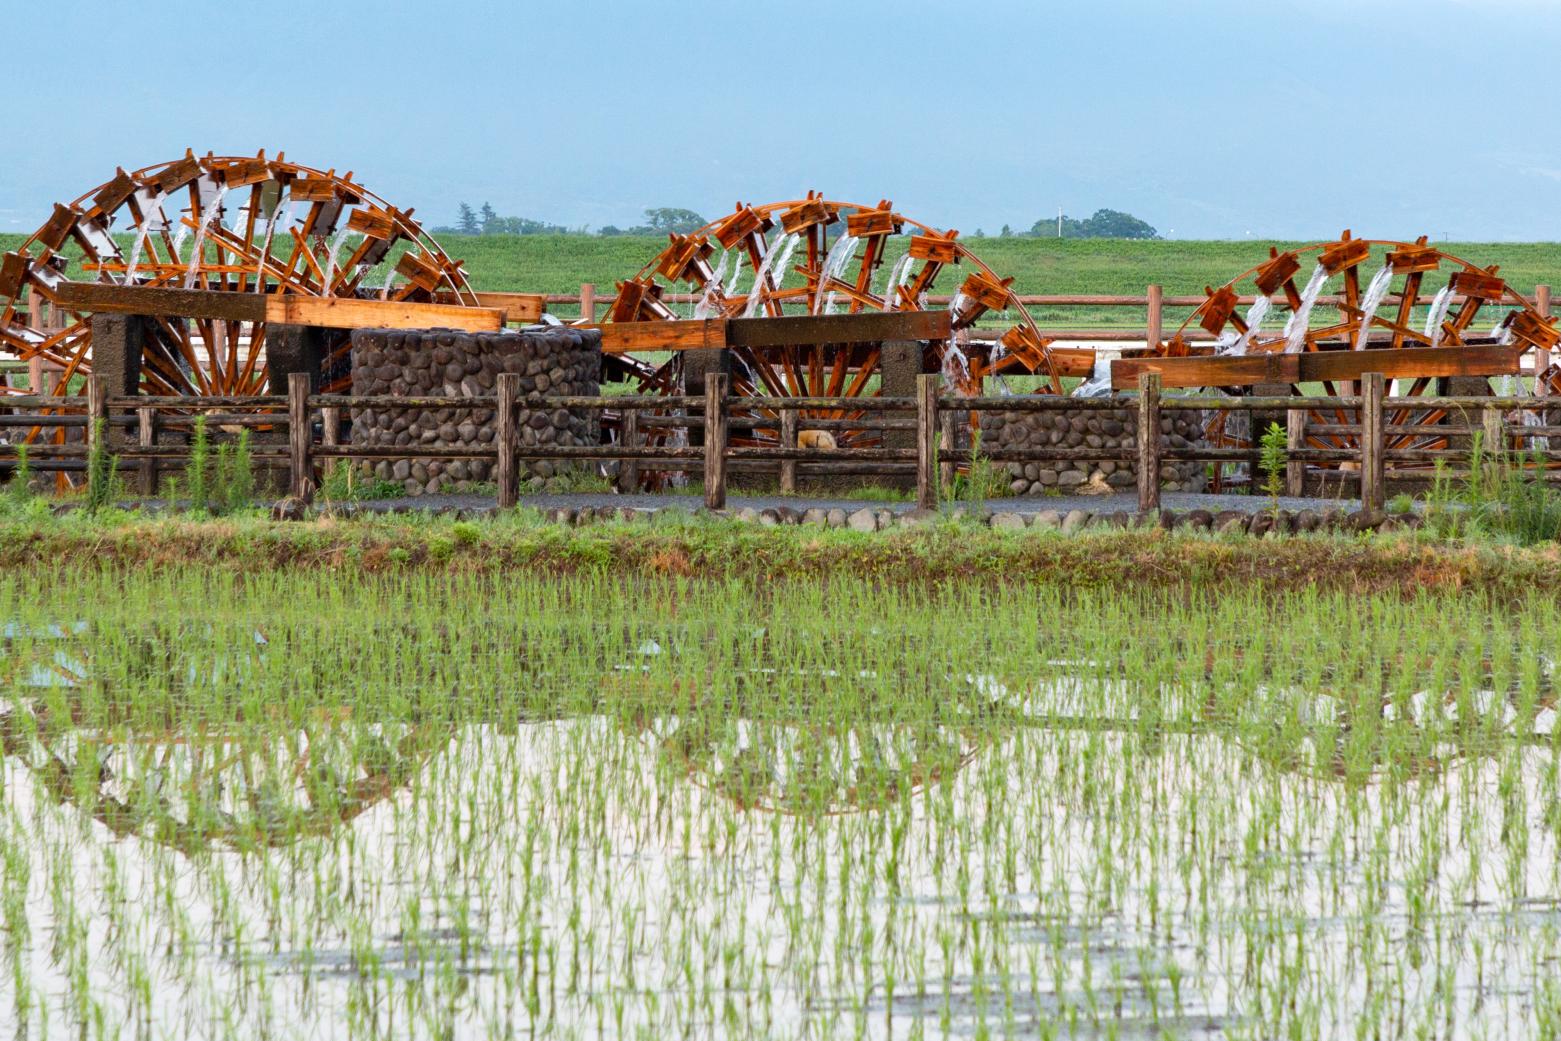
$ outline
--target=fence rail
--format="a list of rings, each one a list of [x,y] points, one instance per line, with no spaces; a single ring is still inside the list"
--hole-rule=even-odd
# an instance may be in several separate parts
[[[191,425],[193,413],[230,424],[287,432],[286,442],[256,446],[254,459],[287,467],[289,493],[308,500],[317,486],[317,465],[328,460],[483,460],[493,463],[499,506],[518,502],[520,462],[528,460],[618,461],[620,488],[636,489],[643,469],[702,473],[706,507],[724,508],[730,472],[778,474],[782,492],[795,492],[799,476],[858,475],[914,476],[918,506],[933,508],[958,467],[974,463],[1109,461],[1136,467],[1139,509],[1158,509],[1164,462],[1259,463],[1257,448],[1202,445],[1174,449],[1161,442],[1161,415],[1172,411],[1282,413],[1286,419],[1285,491],[1299,496],[1308,463],[1354,464],[1365,509],[1384,507],[1387,464],[1470,464],[1492,454],[1479,447],[1523,451],[1542,477],[1561,461],[1561,425],[1552,424],[1556,405],[1531,397],[1387,397],[1382,374],[1366,373],[1358,395],[1297,397],[1162,396],[1159,375],[1144,373],[1137,394],[1085,399],[1040,395],[971,398],[943,395],[938,375],[919,376],[915,396],[867,398],[796,397],[734,398],[725,374],[711,374],[703,396],[521,396],[517,374],[500,374],[495,394],[461,398],[311,394],[307,375],[290,375],[287,396],[111,397],[99,376],[90,380],[86,397],[9,396],[0,430],[50,431],[65,442],[28,445],[29,464],[41,470],[82,470],[94,450],[112,453],[121,469],[139,473],[142,494],[156,494],[159,463],[189,460],[190,445],[158,443],[159,428]],[[958,420],[973,413],[1136,410],[1136,435],[1131,447],[1000,446],[977,452],[958,446]],[[341,441],[344,409],[446,409],[493,410],[495,442],[482,446],[356,445]],[[618,414],[619,440],[597,445],[521,445],[516,419],[525,407]],[[802,430],[874,429],[902,436],[881,447],[834,449],[801,445]],[[653,443],[652,430],[698,432],[696,444]],[[776,444],[733,444],[731,435],[767,431]],[[1407,447],[1408,438],[1435,436],[1448,447]],[[15,464],[17,444],[0,444],[0,464]],[[850,412],[857,418],[805,415],[808,410]],[[1432,411],[1454,418],[1440,423],[1419,422]],[[1533,423],[1509,421],[1513,412],[1532,414]],[[1334,441],[1331,447],[1307,446],[1308,439]]]

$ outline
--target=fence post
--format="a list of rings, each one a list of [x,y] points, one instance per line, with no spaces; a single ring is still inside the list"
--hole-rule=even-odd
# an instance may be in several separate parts
[[[640,410],[633,408],[622,409],[620,421],[620,446],[626,448],[636,448],[640,446],[639,426]],[[639,482],[639,461],[632,457],[620,458],[618,477],[618,489],[620,493],[629,494],[638,490]]]
[[[1286,431],[1287,439],[1287,453],[1293,453],[1304,448],[1306,435],[1307,411],[1300,409],[1290,409],[1287,413]],[[1305,462],[1291,458],[1287,460],[1285,484],[1286,496],[1301,497],[1304,493]]]
[[[311,454],[312,433],[308,403],[311,384],[310,374],[303,372],[288,373],[287,383],[289,452],[290,460],[290,494],[307,502],[312,497],[313,489]]]
[[[728,389],[729,374],[722,372],[708,373],[705,380],[704,430],[704,463],[705,507],[709,510],[724,510],[726,503],[726,463],[727,429],[726,401]]]
[[[516,402],[518,395],[520,374],[511,372],[499,373],[496,383],[495,436],[497,451],[496,474],[498,507],[513,508],[518,500],[518,491],[515,423],[517,416]]]
[[[1138,508],[1141,513],[1147,513],[1160,508],[1161,466],[1160,419],[1161,375],[1153,372],[1141,372],[1138,376],[1137,469]]]
[[[106,397],[106,382],[101,375],[93,375],[88,378],[87,395],[87,422],[85,440],[89,450],[101,447],[108,441]]]
[[[582,283],[580,287],[580,315],[582,320],[589,323],[595,323],[595,285],[591,283]]]
[[[937,399],[941,377],[937,374],[919,374],[916,379],[916,416],[917,420],[916,441],[917,508],[927,510],[936,509],[939,496],[937,457],[937,436],[939,429]]]
[[[1163,337],[1163,287],[1159,284],[1149,284],[1146,291],[1147,303],[1146,344],[1151,349],[1159,345]]]
[[[798,412],[794,409],[782,409],[780,416],[780,446],[786,449],[795,449],[798,445]],[[780,466],[780,492],[787,495],[796,493],[797,463],[796,459],[782,459]]]
[[[340,445],[340,408],[336,406],[326,406],[321,409],[322,423],[322,446],[334,448]]]
[[[942,452],[951,452],[957,450],[958,446],[957,416],[954,410],[943,410],[939,412],[940,429],[940,447]],[[951,461],[940,461],[939,472],[940,487],[945,488],[952,487],[955,477],[955,464]]]
[[[138,447],[144,451],[151,451],[156,445],[156,425],[157,409],[144,406],[137,408],[138,430]],[[145,496],[155,496],[158,490],[158,461],[148,456],[142,458],[139,465],[140,492]]]
[[[1385,509],[1384,424],[1384,377],[1382,373],[1364,373],[1361,383],[1362,400],[1361,413],[1361,472],[1360,477],[1362,508],[1368,513],[1380,513]]]
[[[1492,481],[1496,479],[1501,461],[1506,449],[1506,440],[1502,413],[1498,408],[1487,406],[1481,409],[1483,453],[1485,461],[1486,476]]]

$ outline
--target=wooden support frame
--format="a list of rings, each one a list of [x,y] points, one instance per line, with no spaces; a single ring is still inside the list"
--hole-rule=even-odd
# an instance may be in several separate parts
[[[951,334],[951,317],[946,310],[894,312],[867,312],[851,314],[664,321],[614,322],[591,327],[601,330],[603,353],[616,354],[638,351],[677,351],[733,347],[762,348],[830,344],[944,340]]]
[[[233,291],[65,282],[57,289],[57,303],[68,310],[87,313],[113,313],[219,321],[232,321],[342,329],[365,328],[425,329],[442,327],[467,331],[496,331],[502,328],[507,314],[504,310],[436,303],[250,293]]]
[[[1490,345],[1437,348],[1320,351],[1289,354],[1276,353],[1235,356],[1166,357],[1118,359],[1111,364],[1113,390],[1132,390],[1141,372],[1159,373],[1164,388],[1225,387],[1277,383],[1292,384],[1360,379],[1364,373],[1374,371],[1389,377],[1426,377],[1515,375],[1520,372],[1522,347]]]

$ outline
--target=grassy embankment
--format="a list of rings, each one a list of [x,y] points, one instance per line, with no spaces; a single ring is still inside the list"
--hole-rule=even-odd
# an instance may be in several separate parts
[[[242,573],[289,570],[361,573],[520,574],[561,578],[603,573],[645,577],[683,576],[713,581],[854,576],[894,585],[927,586],[956,583],[982,587],[1042,579],[1062,587],[1119,590],[1162,588],[1186,593],[1221,594],[1252,588],[1286,591],[1317,589],[1414,595],[1427,591],[1469,590],[1516,598],[1547,596],[1561,553],[1554,542],[1524,548],[1483,540],[1461,543],[1404,534],[1368,536],[1297,536],[1280,540],[1139,531],[1062,534],[1034,531],[1007,532],[952,520],[923,529],[868,534],[811,527],[763,527],[678,513],[651,521],[613,522],[577,529],[547,522],[538,512],[522,509],[479,521],[407,516],[325,519],[308,523],[278,523],[253,515],[216,519],[153,517],[111,510],[93,517],[80,510],[58,518],[38,509],[0,523],[0,569],[22,572],[44,572],[66,559],[115,570],[167,570],[187,563]]]

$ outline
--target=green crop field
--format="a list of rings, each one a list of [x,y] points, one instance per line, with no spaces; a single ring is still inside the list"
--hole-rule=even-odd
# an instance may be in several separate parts
[[[1000,275],[1015,277],[1015,288],[1023,294],[1141,293],[1150,282],[1158,282],[1171,295],[1198,293],[1206,284],[1221,284],[1267,257],[1268,241],[1158,241],[1006,238],[966,239],[970,248]],[[443,235],[439,240],[449,254],[463,260],[475,286],[483,290],[571,293],[583,282],[593,282],[604,293],[617,281],[633,275],[654,257],[665,241],[652,237],[600,237],[587,235],[487,236]],[[1483,265],[1496,264],[1513,285],[1528,294],[1536,283],[1561,283],[1561,243],[1456,243],[1443,246],[1452,254]],[[16,249],[23,237],[0,234],[0,249]],[[1291,248],[1305,243],[1275,242],[1281,248]]]

